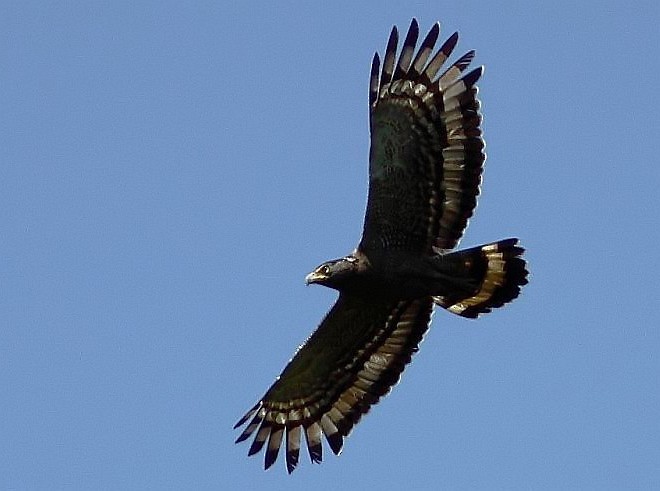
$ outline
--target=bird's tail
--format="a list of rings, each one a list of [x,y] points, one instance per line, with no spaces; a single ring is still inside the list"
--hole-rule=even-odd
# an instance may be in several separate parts
[[[445,296],[433,296],[435,303],[460,316],[474,318],[481,314],[486,313],[511,301],[519,295],[521,286],[527,284],[526,261],[521,257],[525,250],[518,245],[518,239],[510,238],[493,243],[437,256],[444,270],[450,272],[457,291]]]

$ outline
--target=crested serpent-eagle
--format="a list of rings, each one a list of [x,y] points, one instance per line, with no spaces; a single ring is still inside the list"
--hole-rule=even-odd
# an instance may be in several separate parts
[[[339,298],[311,337],[303,344],[261,400],[240,419],[234,428],[248,424],[236,441],[241,442],[254,435],[249,456],[265,449],[265,469],[274,463],[285,438],[286,469],[291,473],[298,463],[302,437],[313,463],[322,461],[322,434],[335,455],[341,451],[344,439],[359,420],[397,382],[429,326],[434,304],[462,317],[474,318],[514,299],[528,280],[523,251],[515,237],[453,253],[475,208],[485,159],[476,83],[482,74],[483,66],[462,75],[475,55],[471,50],[440,72],[459,39],[456,32],[434,51],[441,27],[436,22],[415,53],[419,30],[413,18],[397,61],[398,30],[392,29],[381,70],[378,53],[373,58],[369,87],[369,107],[371,138],[368,198],[362,238],[356,250],[346,257],[324,263],[307,276],[305,281],[337,289]]]

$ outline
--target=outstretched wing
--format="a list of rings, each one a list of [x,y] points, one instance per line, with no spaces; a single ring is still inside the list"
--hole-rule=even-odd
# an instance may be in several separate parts
[[[396,249],[428,254],[434,248],[448,250],[456,246],[476,205],[484,159],[484,142],[481,136],[479,106],[476,83],[482,72],[482,66],[461,77],[474,56],[474,51],[469,51],[437,77],[442,66],[452,52],[458,40],[458,34],[454,33],[433,55],[440,25],[434,24],[413,59],[418,35],[418,23],[413,19],[395,67],[398,34],[395,26],[391,32],[381,73],[378,54],[374,55],[370,83],[370,111],[371,141],[369,175],[370,179],[368,200],[363,235],[359,248],[365,252],[386,249]]]
[[[260,451],[266,443],[265,468],[269,468],[276,460],[284,436],[286,436],[286,468],[290,474],[297,465],[301,443],[301,433],[305,434],[311,461],[319,463],[322,459],[321,435],[324,434],[331,449],[336,455],[342,450],[343,439],[360,419],[398,380],[402,371],[411,358],[428,327],[432,309],[432,300],[428,298],[411,301],[394,302],[363,298],[342,294],[319,327],[297,352],[276,381],[260,401],[240,419],[235,429],[250,421],[236,442],[244,441],[256,433],[248,454],[252,455]]]

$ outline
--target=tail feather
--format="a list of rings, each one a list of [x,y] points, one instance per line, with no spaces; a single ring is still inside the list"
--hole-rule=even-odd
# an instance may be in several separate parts
[[[445,263],[451,266],[452,272],[461,285],[460,292],[434,297],[435,303],[456,314],[464,317],[475,318],[481,314],[490,312],[493,308],[497,308],[513,300],[519,295],[521,286],[527,284],[526,261],[521,257],[525,250],[518,243],[518,239],[511,238],[493,243],[451,253],[440,256]]]

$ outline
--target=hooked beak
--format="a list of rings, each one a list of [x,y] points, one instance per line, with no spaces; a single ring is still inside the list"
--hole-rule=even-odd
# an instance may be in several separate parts
[[[319,273],[319,272],[315,270],[307,275],[305,278],[305,284],[308,285],[315,283],[316,283],[323,278],[325,277]]]

